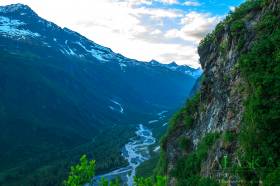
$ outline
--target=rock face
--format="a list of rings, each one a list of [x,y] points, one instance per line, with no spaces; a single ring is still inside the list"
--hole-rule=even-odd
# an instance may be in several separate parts
[[[163,147],[167,163],[166,170],[169,180],[169,185],[177,185],[177,180],[172,173],[179,159],[193,152],[203,137],[210,133],[217,133],[224,134],[228,132],[235,134],[239,133],[244,110],[244,102],[250,92],[243,91],[244,86],[246,86],[246,81],[242,76],[238,68],[238,61],[241,54],[250,50],[256,39],[256,25],[263,17],[268,12],[279,10],[280,4],[280,0],[267,1],[264,5],[251,8],[247,11],[245,16],[239,19],[245,24],[233,32],[233,24],[227,24],[231,20],[230,16],[223,22],[218,25],[215,31],[204,40],[198,49],[201,64],[204,71],[204,77],[201,84],[199,102],[194,115],[193,127],[187,130],[184,123],[180,118],[165,139]],[[201,165],[200,176],[206,177],[219,178],[219,173],[222,168],[221,161],[225,156],[230,157],[230,161],[239,162],[236,153],[238,146],[237,140],[233,140],[228,143],[223,138],[219,138],[210,149],[207,156],[203,161]],[[183,137],[189,138],[192,143],[190,150],[181,149],[178,139]],[[216,42],[207,42],[208,37]]]

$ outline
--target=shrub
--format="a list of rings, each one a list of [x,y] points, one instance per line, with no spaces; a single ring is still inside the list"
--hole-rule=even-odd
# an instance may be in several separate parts
[[[187,179],[181,180],[178,184],[178,186],[219,186],[219,185],[216,181],[212,179],[207,177],[196,176],[192,176]]]
[[[164,150],[166,146],[166,142],[169,136],[173,134],[171,133],[177,128],[179,124],[184,124],[187,130],[188,129],[192,128],[196,113],[199,108],[200,98],[200,93],[197,93],[197,94],[187,101],[186,106],[176,113],[169,122],[169,127],[166,134],[161,140],[161,145]]]
[[[87,183],[91,182],[93,177],[95,173],[95,162],[94,160],[88,161],[86,155],[83,155],[80,159],[80,163],[74,166],[72,166],[70,171],[69,176],[64,182],[65,186],[82,186]]]
[[[238,34],[242,33],[243,32],[245,28],[245,24],[244,21],[240,20],[237,20],[233,22],[230,26],[231,33],[235,35]]]
[[[135,186],[166,186],[167,181],[166,177],[161,176],[157,176],[154,181],[152,178],[135,178]]]
[[[224,141],[229,143],[230,142],[234,141],[235,140],[237,136],[236,133],[235,133],[231,131],[226,131],[223,136],[224,137]]]
[[[263,185],[266,186],[273,186],[280,183],[280,167],[278,167],[278,168],[267,175],[264,181]]]
[[[194,118],[191,116],[187,114],[186,114],[184,118],[184,122],[187,129],[189,129],[193,126]]]
[[[186,150],[190,149],[191,143],[192,143],[190,139],[188,137],[182,136],[179,138],[179,145],[181,149]]]
[[[243,153],[241,159],[243,169],[250,169],[240,175],[249,182],[256,179],[261,180],[267,178],[269,170],[279,169],[280,145],[280,132],[279,128],[280,118],[280,62],[279,58],[280,50],[279,44],[280,40],[280,25],[279,21],[275,21],[275,17],[279,17],[279,13],[274,12],[273,15],[270,13],[262,19],[262,20],[257,26],[258,30],[257,37],[258,39],[248,53],[242,55],[239,61],[241,73],[248,83],[247,91],[250,93],[245,104],[244,118],[241,132],[240,141]],[[252,167],[252,162],[256,165]]]
[[[232,14],[232,16],[231,14],[233,20],[243,19],[242,18],[251,11],[255,11],[263,7],[264,5],[264,0],[250,0],[246,1],[246,2],[242,4],[238,7],[236,9]]]
[[[218,139],[219,135],[220,134],[214,133],[210,133],[203,137],[203,138],[197,147],[197,149],[183,158],[179,159],[173,172],[173,175],[178,178],[178,180],[182,181],[182,183],[188,182],[192,183],[192,181],[188,179],[196,178],[193,176],[198,176],[200,172],[201,168],[201,164],[202,162],[207,156],[209,150],[217,139]]]

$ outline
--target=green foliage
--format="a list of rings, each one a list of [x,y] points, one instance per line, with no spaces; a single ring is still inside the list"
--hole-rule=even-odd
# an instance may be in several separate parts
[[[166,155],[165,151],[161,150],[160,155],[160,157],[156,167],[154,171],[154,174],[157,175],[161,175],[161,176],[166,174],[167,172],[167,163],[168,163],[166,159]]]
[[[233,142],[235,139],[236,141],[237,135],[235,132],[231,131],[227,131],[223,134],[223,138],[225,142]]]
[[[245,24],[243,20],[237,20],[233,22],[230,27],[231,33],[235,34],[239,34],[243,32],[245,27]]]
[[[191,176],[186,179],[181,180],[179,181],[178,186],[219,186],[219,183],[215,180],[207,177],[195,176]]]
[[[187,137],[183,136],[181,136],[178,141],[179,143],[180,148],[184,150],[186,150],[190,149],[191,144],[191,140]]]
[[[119,179],[117,179],[110,181],[110,182],[103,177],[102,177],[99,183],[98,182],[98,186],[120,186],[121,185]]]
[[[227,40],[223,40],[220,45],[220,50],[224,58],[226,56],[226,52],[228,48],[228,41]]]
[[[249,170],[245,172],[243,170],[240,175],[249,182],[253,180],[268,180],[267,176],[272,176],[277,173],[269,175],[267,174],[275,169],[279,170],[280,160],[279,162],[280,152],[280,132],[279,128],[280,118],[280,55],[280,48],[279,44],[280,40],[280,34],[279,11],[277,12],[270,12],[257,24],[258,31],[257,35],[258,39],[248,53],[242,55],[239,62],[242,74],[246,79],[248,83],[247,91],[250,93],[247,100],[245,107],[243,126],[240,139],[242,150],[240,159],[242,160],[242,169]]]
[[[269,13],[263,17],[261,21],[257,24],[257,30],[258,32],[262,32],[262,34],[268,35],[272,33],[276,30],[279,29],[278,20],[279,22],[279,14],[278,16],[276,12],[271,12]]]
[[[248,83],[246,90],[249,95],[245,105],[245,111],[241,134],[239,138],[241,147],[239,159],[242,166],[232,165],[225,159],[224,169],[230,167],[233,172],[238,171],[242,179],[249,184],[257,183],[261,180],[267,185],[275,185],[279,184],[280,150],[280,132],[279,128],[280,118],[280,35],[279,9],[273,12],[268,12],[260,21],[256,26],[257,35],[256,40],[248,53],[241,55],[237,68],[240,69],[242,74],[246,79]],[[199,46],[199,50],[217,41],[218,37],[226,26],[230,28],[231,34],[237,41],[237,47],[239,51],[243,50],[246,39],[245,28],[245,22],[253,16],[255,12],[271,1],[269,0],[248,0],[228,16],[223,22],[218,25],[214,31],[206,36],[201,42]],[[209,185],[211,182],[206,177],[203,181],[199,175],[201,167],[201,163],[206,156],[210,146],[216,137],[210,137],[202,141],[196,150],[185,157],[179,160],[173,174],[179,181],[179,185]],[[194,119],[192,109],[192,104],[182,110],[182,117],[187,128],[193,124]],[[230,132],[226,132],[223,136],[225,142],[229,143],[237,139],[237,134]],[[225,43],[220,43],[220,50],[223,51],[226,47]],[[180,146],[184,148],[184,140],[180,140]],[[214,180],[213,185],[217,185]]]
[[[88,160],[86,155],[83,155],[80,159],[80,163],[71,167],[68,178],[64,181],[64,185],[67,186],[83,186],[88,183],[91,184],[95,175],[95,165],[96,165],[94,160]],[[116,179],[109,182],[109,181],[102,177],[99,183],[97,184],[100,186],[120,186],[120,182],[119,179]]]
[[[175,170],[174,169],[173,174],[177,179],[178,177],[178,182],[182,185],[191,185],[194,183],[199,183],[200,178],[198,177],[201,169],[201,164],[203,160],[207,157],[208,152],[214,143],[219,137],[219,134],[215,133],[209,133],[202,139],[198,146],[196,150],[192,152],[185,157],[181,158],[177,163]]]
[[[154,171],[156,168],[160,158],[160,154],[159,152],[155,152],[151,151],[151,158],[149,160],[145,161],[138,167],[137,166],[136,172],[136,176],[139,177],[146,177],[144,178],[151,176],[154,172]]]
[[[194,118],[193,117],[189,115],[185,115],[184,118],[184,122],[187,129],[188,127],[188,129],[192,127],[194,120]]]
[[[202,177],[199,181],[200,182],[196,185],[199,186],[219,186],[219,184],[217,183],[218,182],[210,178],[206,178]]]
[[[174,129],[175,127],[176,129],[176,125],[180,122],[182,115],[183,109],[179,110],[181,111],[175,113],[169,122],[169,129],[168,127],[169,131]]]
[[[210,134],[206,134],[201,141],[198,146],[196,150],[196,155],[200,161],[200,162],[204,159],[206,158],[208,151],[219,137],[220,135],[217,133],[208,133]]]
[[[109,185],[109,181],[107,180],[103,177],[102,177],[98,185],[101,186],[108,186]]]
[[[230,26],[231,35],[238,39],[237,47],[238,51],[240,51],[243,47],[245,43],[245,22],[242,20],[238,19],[238,20],[233,21]]]
[[[167,139],[171,134],[174,131],[179,127],[182,127],[182,123],[186,129],[189,129],[193,127],[193,123],[196,115],[197,110],[199,109],[200,97],[200,93],[198,93],[191,98],[187,100],[186,105],[185,107],[175,114],[174,115],[172,119],[170,120],[169,125],[168,131],[166,132],[165,136],[162,137],[161,141],[161,145],[164,150],[165,148]]]
[[[135,181],[135,186],[166,186],[167,182],[167,181],[166,177],[162,176],[156,176],[155,180],[154,180],[151,178],[138,178],[136,177],[134,181]]]
[[[248,0],[242,4],[238,7],[236,9],[231,15],[231,19],[234,20],[240,20],[244,18],[249,12],[258,10],[259,9],[263,7],[264,5],[265,0]]]
[[[244,35],[240,35],[238,40],[238,44],[237,47],[238,51],[242,51],[241,50],[244,46],[246,39],[245,41],[245,36]]]
[[[135,181],[135,185],[138,186],[153,186],[153,182],[152,178],[137,178],[137,177],[133,180]]]
[[[193,122],[195,118],[195,114],[198,108],[198,106],[200,102],[200,93],[198,93],[192,98],[188,100],[185,108],[184,113],[185,124],[187,128],[191,128],[193,124]]]
[[[266,176],[266,177],[263,184],[265,186],[273,186],[280,183],[280,167],[279,167],[275,170],[274,170]]]
[[[249,0],[237,7],[235,11],[230,13],[231,14],[227,16],[224,21],[220,22],[216,27],[212,33],[207,34],[207,36],[202,40],[201,41],[198,47],[198,50],[200,50],[205,47],[206,47],[212,43],[216,43],[218,37],[227,25],[230,25],[230,28],[233,34],[240,34],[244,31],[245,25],[243,20],[242,20],[250,11],[254,11],[259,9],[263,7],[267,2],[269,0]],[[239,44],[240,46],[244,40],[241,40]]]
[[[221,34],[221,33],[224,29],[225,28],[225,24],[224,22],[220,22],[220,24],[219,22],[212,33],[208,33],[200,42],[199,46],[198,47],[199,50],[205,47],[214,42],[216,42],[217,35]]]
[[[204,39],[200,41],[199,47],[197,48],[201,49],[205,47],[214,41],[214,34],[212,33],[210,33],[205,36],[207,37],[204,37]]]
[[[80,163],[74,166],[72,166],[70,171],[69,176],[65,182],[64,181],[65,186],[82,186],[87,183],[90,183],[95,173],[95,161],[93,160],[88,161],[87,157],[88,156],[84,155],[80,158]]]

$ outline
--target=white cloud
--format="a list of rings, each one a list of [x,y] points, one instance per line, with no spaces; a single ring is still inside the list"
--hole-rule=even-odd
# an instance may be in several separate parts
[[[236,7],[234,6],[230,6],[229,8],[233,13],[235,11]]]
[[[174,18],[181,17],[184,15],[181,12],[181,11],[169,9],[150,8],[140,7],[142,8],[138,8],[133,11],[136,11],[132,14],[137,14],[148,15],[154,18]]]
[[[158,29],[156,29],[151,32],[149,33],[152,35],[157,35],[162,34],[162,31]]]
[[[112,0],[113,4],[115,2],[123,3],[127,3],[126,4],[131,6],[140,5],[152,5],[153,1],[154,0]]]
[[[165,37],[170,38],[180,38],[187,41],[192,41],[196,43],[200,43],[199,42],[207,33],[211,31],[214,27],[221,19],[220,17],[212,16],[209,14],[205,13],[201,13],[195,12],[194,11],[187,14],[181,19],[181,23],[182,27],[181,28],[177,28],[171,29],[166,32]]]
[[[200,6],[201,4],[199,2],[195,1],[188,1],[184,2],[184,5],[187,6]]]
[[[193,12],[187,14],[182,11],[174,9],[158,8],[151,8],[149,5],[158,0],[84,0],[77,1],[66,0],[7,0],[0,1],[0,5],[4,5],[14,3],[23,3],[28,5],[42,17],[55,23],[62,27],[67,27],[78,32],[99,44],[109,47],[116,52],[120,53],[128,57],[140,60],[147,61],[155,59],[164,63],[175,61],[180,64],[187,64],[195,67],[199,67],[198,58],[196,50],[197,44],[201,37],[212,28],[217,22],[217,18],[209,15]],[[163,3],[175,4],[179,2],[174,0],[159,0]],[[144,4],[147,6],[139,6]]]
[[[159,2],[167,4],[178,4],[180,3],[176,0],[158,0]]]

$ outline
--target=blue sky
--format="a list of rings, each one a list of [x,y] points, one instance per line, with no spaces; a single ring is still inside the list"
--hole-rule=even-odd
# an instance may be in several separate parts
[[[152,4],[151,7],[156,7],[169,8],[180,9],[187,12],[192,11],[206,12],[211,13],[215,15],[219,15],[222,16],[228,13],[229,11],[229,7],[239,6],[245,0],[223,0],[225,1],[217,0],[198,0],[194,1],[178,0],[178,3],[174,3],[172,4],[159,2],[159,1]],[[184,3],[187,2],[194,2],[199,4],[196,6],[186,6]]]
[[[199,67],[199,58],[197,52],[197,47],[201,39],[214,28],[216,24],[224,18],[226,14],[236,6],[240,5],[244,0],[141,0],[45,0],[7,0],[0,1],[0,5],[5,5],[15,3],[22,3],[28,5],[42,17],[57,24],[62,27],[67,27],[84,35],[95,42],[110,48],[114,51],[122,54],[128,57],[144,61],[157,60],[163,63],[168,63],[175,61],[179,64],[186,64],[195,67]]]

